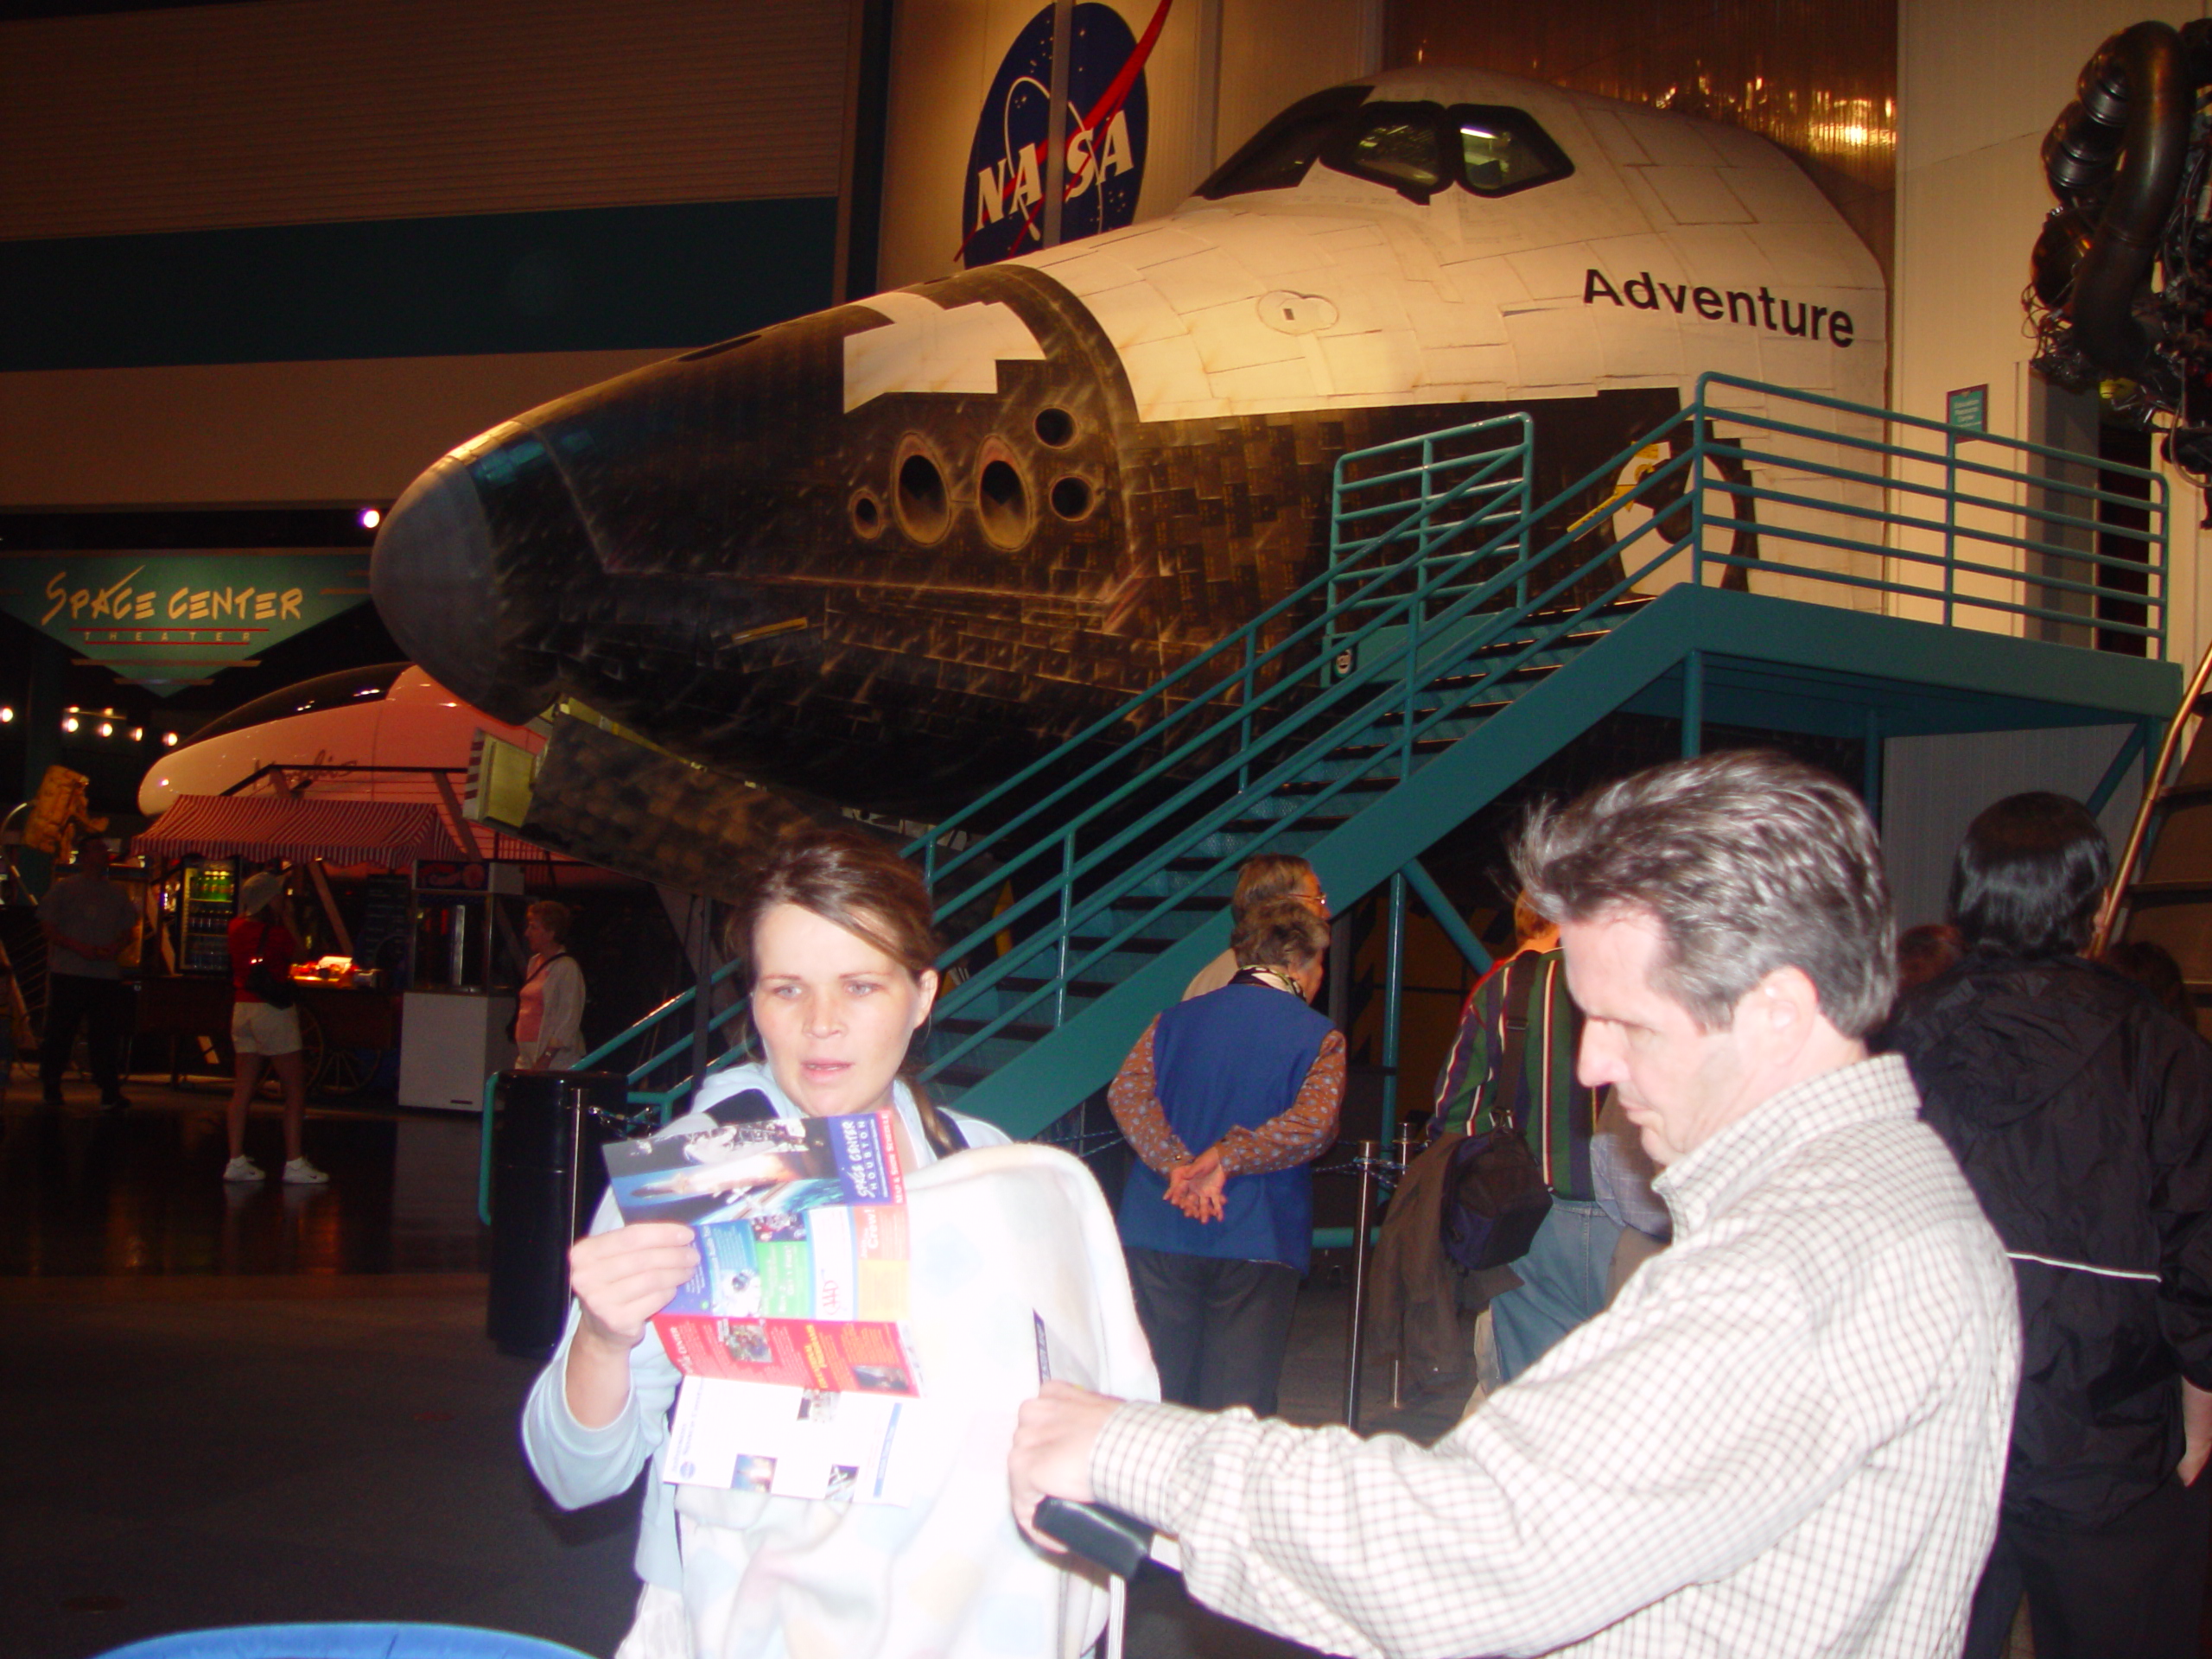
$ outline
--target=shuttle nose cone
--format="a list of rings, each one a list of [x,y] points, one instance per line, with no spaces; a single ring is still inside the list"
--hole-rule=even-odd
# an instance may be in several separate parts
[[[450,454],[438,461],[408,488],[383,521],[373,547],[371,579],[372,601],[400,648],[434,677],[470,703],[518,722],[536,715],[542,704],[514,709],[512,688],[501,686],[495,672],[499,601],[493,567],[493,543],[482,502],[466,465]]]

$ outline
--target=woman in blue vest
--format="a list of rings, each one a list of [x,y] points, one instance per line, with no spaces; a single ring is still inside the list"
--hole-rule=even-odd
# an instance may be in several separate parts
[[[1135,1152],[1117,1215],[1139,1315],[1153,1350],[1165,1401],[1211,1410],[1240,1404],[1272,1415],[1297,1287],[1310,1262],[1313,1161],[1334,1141],[1345,1080],[1344,1039],[1309,1004],[1321,981],[1328,926],[1303,902],[1282,898],[1255,906],[1239,920],[1230,942],[1240,970],[1224,988],[1177,1004],[1157,1018],[1129,1053],[1109,1093],[1117,1122]]]

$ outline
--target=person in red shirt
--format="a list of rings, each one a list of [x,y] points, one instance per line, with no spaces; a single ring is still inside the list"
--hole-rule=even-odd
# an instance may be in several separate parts
[[[296,1006],[276,1007],[251,986],[255,966],[265,964],[270,976],[285,986],[300,947],[278,874],[264,871],[243,883],[239,915],[231,923],[227,934],[233,995],[232,1035],[236,1058],[235,1080],[228,1109],[229,1160],[223,1176],[227,1183],[265,1179],[264,1170],[243,1150],[248,1109],[265,1063],[273,1066],[283,1087],[286,1161],[282,1178],[286,1184],[308,1185],[327,1183],[328,1175],[305,1159],[302,1148],[305,1087],[305,1065]]]

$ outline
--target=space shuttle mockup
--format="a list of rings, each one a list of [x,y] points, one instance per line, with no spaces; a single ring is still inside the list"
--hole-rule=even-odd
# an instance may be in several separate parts
[[[1503,76],[1433,67],[1381,74],[1293,105],[1167,216],[798,319],[655,365],[524,414],[453,451],[416,480],[384,523],[372,564],[375,600],[397,639],[441,682],[496,718],[518,723],[569,694],[677,753],[775,786],[921,817],[972,798],[1319,573],[1327,560],[1332,467],[1346,451],[1513,410],[1533,418],[1535,499],[1546,500],[1675,413],[1697,374],[1711,369],[1878,404],[1885,357],[1882,276],[1850,226],[1781,149],[1748,132]]]

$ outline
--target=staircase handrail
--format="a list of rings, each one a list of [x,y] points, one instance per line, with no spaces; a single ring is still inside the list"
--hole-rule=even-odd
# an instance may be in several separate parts
[[[1421,656],[1421,632],[1447,630],[1584,535],[1570,530],[1465,592],[1433,618],[1408,628],[1405,639],[1374,654],[1321,695],[1286,713],[1268,735],[1276,741],[1348,703],[1354,705],[1293,753],[1201,814],[1184,831],[1185,843],[1212,832],[1242,811],[1245,795],[1268,793],[1337,743],[1345,729],[1369,724],[1382,698],[1373,692],[1413,691],[1420,680],[1450,671],[1439,658]],[[1074,880],[1114,861],[1128,844],[1217,786],[1249,760],[1233,755],[1188,781],[1170,799],[1079,857],[1067,856],[1065,872],[1052,887],[1040,888],[950,947],[943,960],[952,961],[1057,894],[1063,896],[1064,914],[1054,931],[1064,940],[1084,923],[1111,908],[1179,854],[1174,846],[1160,848],[1123,868],[1079,901],[1065,899]],[[1678,537],[1612,590],[1611,596],[1541,628],[1524,647],[1447,702],[1421,728],[1449,715],[1557,643],[1637,578],[1684,550],[1691,539]],[[1525,603],[1489,614],[1472,632],[1451,639],[1447,658],[1457,662],[1486,649],[1503,634],[1529,626],[1530,616],[1621,548],[1651,533],[1661,520],[1656,516]],[[1053,979],[1063,983],[1107,957],[1181,900],[1167,893],[1074,960],[1065,962]],[[934,1076],[1038,1005],[1056,988],[1047,981],[933,1058],[924,1076]],[[1033,939],[1018,946],[966,981],[944,1006],[950,1013],[1007,977],[1048,945]],[[1440,569],[1355,632],[1335,639],[1332,650],[1355,647],[1420,605],[1448,580]],[[1572,504],[1600,480],[1617,474],[1650,437],[1576,481],[1523,521],[1535,522]],[[1293,826],[1356,781],[1348,773],[1269,826],[1268,838]],[[1700,450],[1695,443],[1639,484],[1644,493],[1655,493],[1695,462]],[[1187,886],[1202,885],[1249,855],[1248,848],[1221,855]],[[1518,524],[1465,556],[1475,564],[1521,531]],[[1676,412],[1653,436],[1703,415],[1694,407]],[[1043,844],[1065,842],[1079,825],[1071,823]]]
[[[1442,566],[1422,570],[1435,547],[1458,535],[1465,526],[1457,524],[1423,531],[1406,559],[1371,573],[1351,594],[1312,616],[1236,675],[1238,679],[1283,658],[1320,634],[1329,639],[1327,649],[1306,666],[1312,667],[1398,623],[1410,608],[1423,603],[1448,580]],[[1246,728],[1241,750],[1249,751],[1254,715],[1304,680],[1304,669],[1281,677],[1264,689],[1259,702],[1235,706],[1173,748],[1154,753],[1147,764],[1107,796],[1096,795],[1058,827],[1003,863],[976,885],[938,905],[940,916],[956,912],[1071,835],[1116,809],[1130,792],[1173,774],[1181,765],[1218,741],[1231,725]],[[1192,798],[1195,791],[1250,764],[1242,752],[1178,789],[1169,801],[1124,829],[1065,870],[1056,888],[1064,892],[1068,876],[1080,877]],[[1368,690],[1382,677],[1380,666],[1368,664],[1338,677],[1337,683],[1281,712],[1260,736],[1271,742]],[[1057,890],[1046,887],[1016,899],[950,948],[944,960],[953,961],[984,940],[1013,926]],[[1350,633],[1325,634],[1334,620],[1410,571],[1416,573],[1414,588],[1374,601],[1385,607]],[[1466,592],[1451,609],[1421,625],[1433,630],[1503,590],[1522,562],[1516,562],[1507,572]],[[1524,517],[1451,564],[1451,570],[1471,568],[1522,537]],[[1455,488],[1377,539],[1401,536],[1416,518],[1431,518],[1459,497]],[[1157,726],[1085,773],[1082,782],[1095,781],[1096,772],[1149,744]],[[982,988],[1008,970],[1005,957],[967,982]],[[1079,922],[1100,907],[1088,899],[1072,915]],[[1209,702],[1186,705],[1176,717],[1212,704]]]
[[[1205,696],[1194,696],[1018,814],[972,841],[940,868],[935,855],[938,843],[1001,799],[1020,790],[1052,766],[1084,749],[1191,679],[1207,665],[1241,645],[1249,651],[1266,628],[1319,593],[1329,582],[1344,580],[1343,569],[1332,566],[1306,582],[1148,687],[1131,695],[1112,710],[909,843],[903,855],[923,856],[925,879],[935,883],[1085,785],[1118,761],[1135,743],[1150,742],[1165,728],[1180,722],[1281,653],[1279,646],[1211,686]],[[1396,524],[1370,539],[1369,549],[1388,546],[1417,528],[1427,528],[1439,512],[1487,483],[1499,467],[1529,453],[1533,423],[1526,414],[1510,414],[1464,425],[1432,436],[1458,435],[1509,427],[1520,429],[1519,442],[1488,454],[1490,464],[1444,494],[1420,504]],[[1395,577],[1417,554],[1375,573],[1377,583]]]
[[[1693,581],[1702,580],[1701,564],[1773,569],[1774,562],[1705,551],[1707,531],[1743,530],[1784,543],[1801,543],[1942,563],[1950,574],[1962,568],[2024,583],[2109,594],[2111,591],[2003,567],[1980,566],[1957,559],[1955,546],[1941,557],[1916,555],[1884,542],[1871,544],[1707,510],[1705,496],[1708,489],[1733,499],[1763,499],[1940,531],[1957,527],[1901,519],[1899,515],[1704,475],[1707,457],[1757,458],[1762,462],[1855,482],[1891,486],[1887,472],[1879,477],[1748,449],[1742,439],[1718,440],[1710,427],[1717,419],[1926,464],[1937,458],[1899,444],[1856,436],[1846,430],[1805,427],[1766,415],[1713,405],[1709,389],[1719,385],[1762,396],[1784,397],[1854,415],[1883,418],[1888,414],[1813,394],[1795,392],[1719,373],[1700,376],[1696,399],[1661,426],[1524,518],[1514,531],[1565,510],[1604,478],[1618,475],[1636,454],[1687,421],[1693,428],[1688,448],[1641,480],[1635,488],[1609,504],[1611,510],[1656,495],[1687,467],[1690,474],[1681,500],[1662,501],[1649,521],[1599,550],[1535,598],[1451,640],[1448,655],[1456,663],[1488,649],[1507,632],[1527,625],[1547,605],[1655,529],[1667,512],[1688,509],[1688,528],[1631,571],[1624,558],[1621,575],[1605,593],[1543,629],[1519,652],[1436,706],[1417,726],[1410,717],[1414,682],[1449,673],[1446,661],[1421,657],[1419,626],[1408,630],[1405,639],[1269,729],[1270,741],[1314,721],[1354,695],[1355,683],[1369,688],[1393,671],[1402,671],[1409,716],[1401,728],[1401,745],[1408,754],[1420,733],[1432,729],[1631,589],[1636,582],[1687,550],[1693,562]],[[1130,842],[1250,762],[1243,756],[1219,763],[1139,822],[1077,859],[1072,853],[1072,823],[1032,847],[1031,856],[1063,845],[1063,873],[1054,886],[1036,891],[954,946],[946,957],[950,961],[1058,894],[1063,910],[1057,931],[1062,952],[1056,974],[932,1061],[931,1074],[955,1062],[1035,1007],[1058,988],[1110,956],[1179,902],[1179,895],[1166,894],[1071,961],[1067,942],[1076,928],[1112,907],[1179,855],[1174,847],[1156,849],[1079,901],[1069,902],[1073,881],[1108,863]],[[1341,723],[1325,731],[1257,779],[1245,778],[1244,787],[1185,828],[1184,843],[1217,830],[1241,810],[1241,799],[1248,791],[1266,794],[1336,744],[1344,732]],[[1509,582],[1530,573],[1582,538],[1572,525],[1544,548],[1524,550],[1521,559],[1448,607],[1428,625],[1433,632],[1475,612]],[[2160,592],[2125,597],[2158,612],[2163,620],[2156,628],[2099,619],[2098,626],[2164,639],[2164,562],[2106,559],[2052,546],[2044,550],[2154,571],[2163,579]],[[2148,470],[2107,467],[2151,481],[2152,494],[2142,498],[2054,482],[2047,487],[2140,509],[2164,522],[2164,482]],[[970,980],[951,1007],[966,1002],[1029,963],[1050,944],[1030,939]],[[1332,650],[1369,638],[1391,623],[1397,613],[1411,613],[1444,579],[1424,572],[1422,580],[1355,635],[1332,642]],[[1936,598],[1925,589],[1887,580],[1783,565],[1792,574],[1847,586]],[[1356,781],[1349,772],[1271,823],[1262,842],[1309,816]],[[2079,622],[2079,616],[1974,594],[1956,601],[1974,607]],[[1998,446],[2079,464],[2082,457],[2026,441],[1995,438]],[[1942,433],[1951,448],[1963,437],[1980,440],[1983,435],[1905,416],[1897,423]],[[1242,848],[1220,855],[1188,884],[1196,887],[1221,874],[1250,850]],[[1505,535],[1466,551],[1451,564],[1454,571],[1480,565]],[[1989,502],[1990,506],[2047,521],[2067,518],[2025,503]],[[2164,533],[2083,521],[2124,533],[2164,551]],[[1973,530],[1972,538],[2031,548],[2042,545]],[[2020,476],[1970,461],[1962,468],[1993,476]],[[1373,710],[1370,699],[1353,718],[1363,725]],[[1947,581],[1944,594],[1948,616],[1955,583]],[[1344,604],[1357,603],[1368,589]]]

